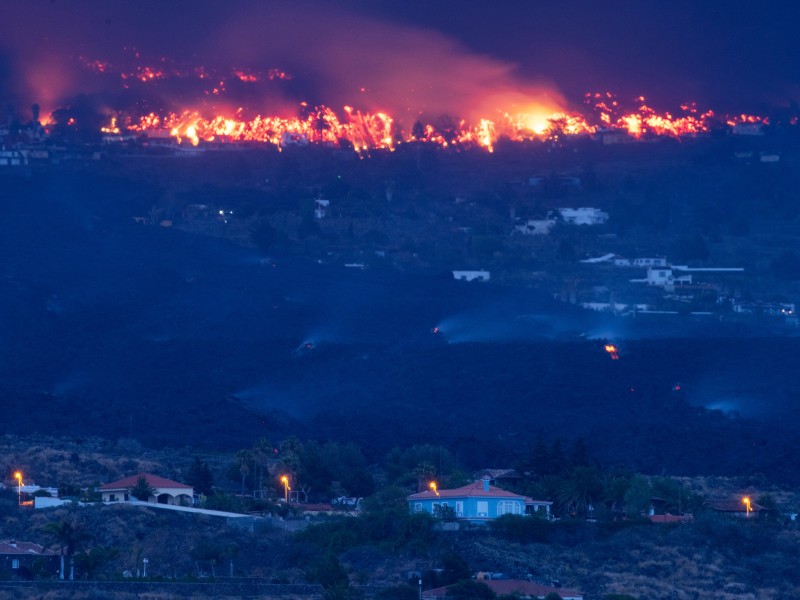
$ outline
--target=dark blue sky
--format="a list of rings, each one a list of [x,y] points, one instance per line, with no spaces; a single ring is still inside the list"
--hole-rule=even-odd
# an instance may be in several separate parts
[[[446,110],[449,104],[474,108],[478,94],[499,89],[525,93],[542,87],[576,105],[588,91],[612,91],[623,97],[645,96],[658,107],[695,99],[702,105],[725,111],[750,111],[791,104],[800,96],[800,44],[797,30],[800,2],[726,2],[589,0],[492,2],[469,0],[344,0],[337,2],[273,2],[250,0],[215,1],[193,0],[110,2],[98,0],[5,0],[0,25],[0,92],[6,101],[56,103],[59,97],[97,90],[98,84],[82,78],[69,61],[79,55],[113,60],[122,56],[122,48],[135,46],[147,57],[167,56],[207,64],[286,68],[298,77],[290,101],[301,95],[326,103],[358,103],[357,91],[365,87],[364,105],[394,103],[409,110]]]

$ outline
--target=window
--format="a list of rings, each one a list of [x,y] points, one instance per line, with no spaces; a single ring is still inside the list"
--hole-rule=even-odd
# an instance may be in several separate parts
[[[456,501],[455,504],[456,517],[463,517],[463,501]]]
[[[15,558],[11,560],[11,568],[14,569],[19,569],[20,567],[20,559]]]
[[[521,514],[521,507],[519,502],[515,501],[499,501],[497,511],[498,516],[505,514]]]
[[[488,501],[477,501],[477,517],[488,517]]]
[[[109,501],[113,502],[117,500],[115,494],[110,494],[109,497]]]
[[[420,512],[422,512],[422,503],[418,502],[416,502],[413,509],[415,513]]]

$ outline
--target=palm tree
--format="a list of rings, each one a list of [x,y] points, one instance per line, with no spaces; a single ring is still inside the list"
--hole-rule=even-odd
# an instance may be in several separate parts
[[[601,499],[604,489],[602,473],[595,467],[575,467],[569,477],[564,480],[559,491],[559,501],[568,513],[573,513],[577,516],[583,516],[590,512],[593,503]]]
[[[155,496],[157,494],[157,490],[150,484],[144,476],[140,476],[135,485],[128,489],[128,493],[133,497],[141,501],[147,502],[151,496]]]
[[[236,457],[239,464],[239,470],[241,477],[241,494],[244,495],[245,491],[246,478],[250,471],[248,464],[251,459],[250,451],[245,450],[241,450],[237,452]]]
[[[64,519],[45,524],[42,529],[52,540],[51,544],[60,546],[60,573],[59,577],[62,581],[65,577],[65,555],[70,558],[70,569],[69,580],[74,580],[74,556],[77,550],[87,541],[92,537],[89,533],[85,531],[85,525],[74,519]]]
[[[254,473],[254,484],[256,474],[258,478],[258,489],[261,493],[264,488],[264,470],[269,459],[273,456],[274,452],[273,446],[267,439],[262,437],[256,443],[250,451],[255,468]]]

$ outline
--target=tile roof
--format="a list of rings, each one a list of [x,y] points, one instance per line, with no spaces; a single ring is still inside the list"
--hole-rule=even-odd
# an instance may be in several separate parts
[[[488,491],[484,490],[483,481],[477,481],[462,487],[453,489],[441,489],[436,492],[429,490],[408,496],[406,501],[429,500],[435,500],[441,498],[463,498],[467,497],[486,498],[507,498],[520,499],[524,501],[526,505],[552,505],[553,503],[549,501],[533,499],[523,495],[510,492],[494,486],[489,485]]]
[[[57,554],[56,552],[52,550],[31,542],[21,542],[10,540],[3,541],[0,541],[0,555],[24,555],[47,556],[53,556]]]
[[[661,515],[649,515],[648,517],[651,522],[656,523],[681,523],[691,521],[693,520],[693,515],[674,515],[668,513]]]
[[[140,478],[144,478],[150,486],[157,489],[170,488],[182,488],[188,490],[194,490],[191,486],[146,473],[141,473],[136,475],[130,476],[120,480],[102,485],[99,489],[101,491],[107,491],[123,489],[127,490],[135,486]]]
[[[488,491],[484,491],[483,481],[477,481],[462,487],[453,489],[441,489],[436,492],[429,490],[408,496],[408,500],[414,500],[444,498],[479,497],[484,498],[511,498],[528,500],[525,496],[507,491],[494,486],[488,486]]]

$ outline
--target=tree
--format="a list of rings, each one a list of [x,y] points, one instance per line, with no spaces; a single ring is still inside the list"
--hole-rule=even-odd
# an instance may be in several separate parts
[[[590,506],[600,498],[603,491],[602,473],[595,467],[576,467],[572,472],[569,478],[564,481],[559,492],[559,500],[566,510],[578,516],[586,516]]]
[[[244,495],[246,487],[246,478],[250,472],[249,463],[251,459],[250,452],[246,450],[241,450],[237,452],[236,457],[239,467],[239,471],[241,478],[241,494]]]
[[[58,545],[60,549],[61,560],[60,561],[60,573],[59,578],[63,580],[65,577],[65,554],[70,560],[70,572],[69,579],[74,580],[74,556],[78,549],[82,547],[84,543],[91,539],[91,535],[86,532],[84,524],[74,519],[64,519],[57,521],[53,521],[44,525],[42,529],[51,540],[52,545]]]
[[[151,497],[157,495],[157,491],[147,480],[144,476],[140,476],[137,480],[134,486],[131,487],[127,490],[130,495],[138,500],[146,502]]]
[[[591,465],[591,460],[587,446],[583,438],[579,437],[575,442],[573,448],[570,460],[572,467],[582,467]]]
[[[631,480],[627,491],[624,496],[626,514],[630,517],[638,517],[650,507],[652,495],[652,489],[648,480],[644,477],[640,475],[635,475]]]
[[[484,583],[469,580],[465,580],[454,584],[448,588],[447,593],[448,600],[492,600],[496,598],[496,594]]]
[[[98,546],[87,552],[76,555],[75,562],[78,567],[88,579],[95,579],[98,571],[102,566],[116,558],[119,554],[118,549],[111,547],[104,547]]]
[[[206,496],[213,495],[213,476],[207,463],[201,462],[199,458],[195,457],[194,461],[188,472],[187,481],[193,487],[195,491]]]
[[[348,574],[335,555],[331,553],[327,554],[319,558],[308,570],[306,574],[309,580],[318,583],[327,589],[348,585]]]
[[[254,488],[255,486],[255,477],[257,476],[258,491],[263,491],[264,487],[264,471],[268,464],[268,461],[274,456],[274,447],[267,439],[262,437],[255,443],[250,452],[254,465]]]
[[[506,539],[519,543],[547,543],[550,535],[551,526],[545,519],[528,516],[505,514],[490,522],[490,528]]]
[[[461,580],[469,579],[471,574],[468,564],[463,558],[454,552],[451,552],[443,556],[442,560],[443,574],[445,578],[445,586]]]

